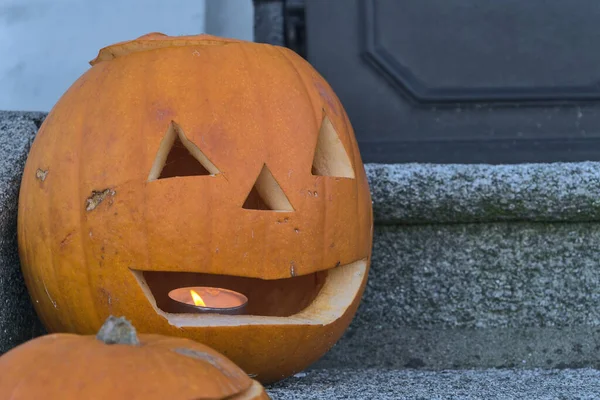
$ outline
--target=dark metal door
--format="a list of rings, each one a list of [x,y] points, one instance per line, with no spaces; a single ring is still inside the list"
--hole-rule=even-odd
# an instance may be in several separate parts
[[[344,104],[355,128],[364,162],[505,163],[600,160],[600,1],[593,0],[306,0],[306,54],[308,59],[330,83]]]

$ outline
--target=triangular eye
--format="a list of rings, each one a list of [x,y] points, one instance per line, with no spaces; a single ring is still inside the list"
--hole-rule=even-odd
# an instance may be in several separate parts
[[[213,175],[220,173],[217,168],[202,152],[197,146],[187,139],[181,128],[175,122],[171,122],[166,134],[161,143],[157,154],[149,175],[148,181],[152,181],[158,179],[162,179],[180,176]]]
[[[312,175],[339,177],[354,178],[355,176],[352,165],[344,146],[331,122],[326,115],[322,122],[319,133],[312,166]]]
[[[268,168],[265,163],[256,181],[246,199],[242,207],[245,209],[281,211],[293,211],[293,208],[288,199]]]

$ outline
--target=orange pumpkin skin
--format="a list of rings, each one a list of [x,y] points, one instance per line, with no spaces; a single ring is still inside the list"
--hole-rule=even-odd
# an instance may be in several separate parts
[[[221,352],[261,382],[272,382],[297,373],[321,357],[342,335],[355,314],[367,280],[372,246],[372,209],[368,183],[350,121],[330,86],[308,63],[288,49],[210,36],[169,37],[161,34],[152,34],[102,49],[92,67],[71,86],[48,115],[33,144],[24,171],[20,193],[18,223],[19,248],[24,278],[39,316],[49,331],[92,334],[109,314],[125,315],[140,331],[195,339]],[[275,280],[306,276],[322,271],[348,270],[344,277],[353,287],[331,286],[324,292],[346,298],[315,302],[307,313],[252,322],[236,317],[199,326],[174,323],[161,314],[146,293],[135,271],[189,272]],[[148,181],[166,132],[174,122],[219,170],[215,176],[190,176]],[[324,116],[331,122],[348,157],[354,174],[352,178],[310,174]],[[265,164],[285,194],[294,211],[257,211],[242,208],[245,198]]]
[[[238,366],[209,347],[188,339],[174,338],[153,334],[139,335],[139,345],[123,344],[107,344],[93,336],[82,336],[71,334],[52,334],[37,338],[16,347],[0,357],[0,399],[22,400],[37,399],[57,400],[84,399],[132,399],[155,400],[171,399],[176,400],[203,399],[256,400],[270,399],[261,385],[247,376]]]

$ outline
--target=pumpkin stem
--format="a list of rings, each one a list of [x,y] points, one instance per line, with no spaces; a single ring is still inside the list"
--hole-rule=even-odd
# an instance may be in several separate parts
[[[139,345],[140,343],[136,333],[135,327],[124,317],[117,317],[110,315],[103,324],[96,336],[97,339],[102,341],[106,344],[118,344]]]

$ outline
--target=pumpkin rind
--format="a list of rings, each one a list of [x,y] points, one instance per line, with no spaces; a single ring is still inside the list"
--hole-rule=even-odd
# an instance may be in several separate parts
[[[120,344],[106,344],[94,336],[82,336],[71,334],[51,334],[34,339],[11,350],[0,357],[0,397],[13,400],[26,399],[134,399],[155,400],[172,399],[269,399],[259,384],[251,379],[235,364],[211,348],[188,339],[174,338],[151,334],[139,335],[140,345]],[[243,397],[248,392],[254,392],[251,397]]]
[[[355,313],[366,282],[372,242],[372,209],[368,184],[352,128],[345,111],[326,81],[304,60],[285,48],[200,35],[196,37],[172,37],[155,34],[107,47],[55,105],[42,126],[32,146],[23,174],[18,215],[19,249],[26,283],[37,311],[46,327],[52,332],[94,333],[109,313],[125,315],[142,331],[192,338],[214,347],[263,382],[275,381],[301,370],[324,354],[340,337]],[[248,325],[194,328],[173,326],[154,312],[131,270],[224,274],[272,280],[308,274],[366,260],[368,266],[360,289],[344,314],[328,325]],[[189,176],[147,181],[161,143],[173,121],[220,172],[212,176]],[[311,167],[319,129],[325,117],[332,123],[353,167],[355,178],[312,175]],[[294,211],[268,212],[243,209],[244,200],[265,164],[285,194]],[[38,168],[45,172],[43,181],[36,174]]]

